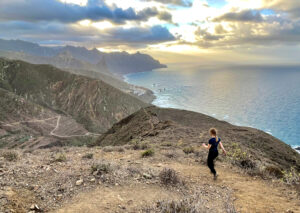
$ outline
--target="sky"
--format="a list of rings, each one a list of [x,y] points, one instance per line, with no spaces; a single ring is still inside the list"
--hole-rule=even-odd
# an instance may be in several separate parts
[[[294,0],[0,0],[0,38],[9,39],[21,39],[49,46],[66,45],[84,46],[88,48],[97,48],[102,51],[125,51],[132,52],[139,51],[148,53],[166,63],[181,62],[207,62],[212,63],[217,62],[229,64],[298,64],[300,53],[300,0]]]

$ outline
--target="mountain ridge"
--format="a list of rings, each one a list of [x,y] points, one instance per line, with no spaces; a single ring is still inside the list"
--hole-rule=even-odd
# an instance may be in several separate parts
[[[132,54],[125,52],[119,52],[105,53],[96,49],[88,50],[87,48],[78,46],[78,47],[68,45],[64,46],[50,47],[41,46],[35,43],[19,40],[6,40],[0,39],[0,51],[2,51],[1,55],[13,59],[24,60],[31,63],[42,64],[48,63],[63,69],[83,69],[103,72],[103,67],[99,66],[99,62],[105,60],[106,65],[112,75],[122,75],[135,72],[149,71],[155,69],[167,67],[150,56],[139,52]],[[75,63],[63,63],[61,57],[61,53],[68,53],[68,60],[72,59]]]

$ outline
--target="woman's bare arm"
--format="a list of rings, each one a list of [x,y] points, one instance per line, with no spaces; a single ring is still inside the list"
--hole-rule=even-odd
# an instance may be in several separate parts
[[[201,145],[207,149],[210,149],[211,145],[211,144],[206,145],[204,142],[203,144]]]
[[[220,146],[222,150],[225,155],[227,154],[225,149],[222,143],[223,142],[220,142]]]

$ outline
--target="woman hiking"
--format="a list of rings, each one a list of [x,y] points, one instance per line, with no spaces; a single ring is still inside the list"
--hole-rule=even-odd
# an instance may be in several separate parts
[[[218,155],[218,146],[220,143],[220,146],[225,156],[226,154],[226,152],[224,148],[220,138],[217,135],[217,131],[215,128],[211,128],[209,131],[211,137],[209,141],[209,144],[207,145],[203,143],[202,145],[207,149],[209,149],[208,157],[207,160],[207,164],[210,169],[212,174],[214,175],[214,179],[216,180],[217,179],[217,175],[216,171],[214,167],[214,159],[216,159]]]

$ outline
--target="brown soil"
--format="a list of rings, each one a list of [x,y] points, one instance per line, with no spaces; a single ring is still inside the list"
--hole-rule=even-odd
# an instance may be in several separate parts
[[[58,212],[142,212],[146,209],[155,206],[158,201],[177,201],[191,196],[197,192],[206,212],[226,212],[226,205],[233,203],[238,212],[285,212],[289,210],[300,212],[300,201],[299,196],[294,188],[284,184],[279,180],[264,180],[259,177],[250,176],[240,169],[225,162],[217,161],[217,170],[220,175],[218,181],[213,181],[208,169],[202,159],[207,155],[197,157],[193,154],[187,155],[183,153],[181,149],[158,146],[154,146],[155,153],[153,157],[141,158],[141,150],[126,149],[123,153],[117,151],[121,148],[116,146],[112,152],[105,152],[98,148],[73,148],[36,150],[31,153],[19,151],[19,159],[14,162],[9,162],[0,157],[0,197],[1,211],[14,212],[28,212],[32,204],[36,204],[45,211]],[[167,187],[160,183],[159,174],[164,168],[173,168],[185,183],[184,185],[171,186]],[[91,172],[91,165],[101,162],[110,163],[111,171],[107,174],[98,175]],[[66,160],[61,162],[55,162],[55,156],[60,153],[64,153]],[[173,152],[177,158],[166,158],[166,152]],[[87,159],[82,156],[93,153],[93,159]],[[83,180],[82,185],[76,185],[77,180]],[[149,174],[151,178],[147,178],[143,174]]]

